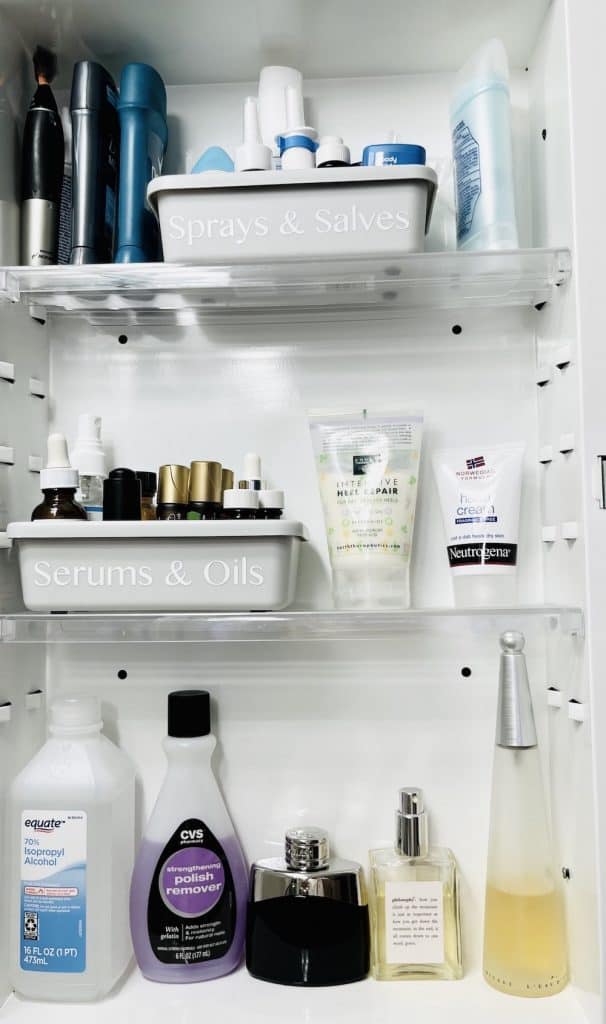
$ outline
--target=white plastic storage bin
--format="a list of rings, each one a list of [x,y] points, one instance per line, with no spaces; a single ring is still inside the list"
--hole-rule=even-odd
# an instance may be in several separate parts
[[[371,255],[393,255],[423,250],[438,182],[435,170],[423,165],[396,166],[333,168],[304,171],[266,171],[238,173],[210,172],[202,174],[162,176],[150,181],[147,197],[159,216],[165,262],[215,263],[273,259]]]
[[[215,522],[44,522],[9,524],[8,536],[17,542],[24,602],[31,611],[126,612],[262,611],[283,609],[293,602],[300,546],[307,538],[305,527],[299,522],[285,521]]]

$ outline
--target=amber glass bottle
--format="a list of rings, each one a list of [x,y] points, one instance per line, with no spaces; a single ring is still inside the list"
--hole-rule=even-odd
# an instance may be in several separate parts
[[[31,520],[68,519],[87,520],[86,510],[75,499],[75,493],[79,483],[77,470],[71,468],[65,437],[60,434],[51,434],[48,438],[48,446],[47,467],[40,472],[40,485],[44,496],[43,501],[33,510]]]

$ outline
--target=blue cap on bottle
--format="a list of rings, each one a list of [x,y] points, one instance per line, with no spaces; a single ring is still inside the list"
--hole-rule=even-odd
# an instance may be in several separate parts
[[[367,166],[412,165],[426,165],[426,149],[419,145],[388,142],[388,143],[368,145],[363,149],[362,165]]]

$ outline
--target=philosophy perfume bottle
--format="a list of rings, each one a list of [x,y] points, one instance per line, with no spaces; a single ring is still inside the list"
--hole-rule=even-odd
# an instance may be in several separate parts
[[[568,981],[567,950],[562,894],[557,883],[536,732],[524,653],[524,637],[518,632],[506,632],[500,638],[501,648],[496,743],[493,773],[484,933],[483,977],[493,987],[508,994],[530,997],[546,996],[561,991]]]
[[[367,976],[370,964],[370,942],[368,908],[361,864],[330,857],[327,833],[319,827],[293,828],[286,833],[284,858],[270,858],[256,862],[251,869],[250,890],[247,919],[246,958],[247,968],[253,976],[264,981],[297,986],[327,986],[359,981]]]
[[[396,814],[396,847],[370,851],[371,873],[371,910],[373,933],[373,974],[379,980],[420,979],[458,979],[462,977],[462,964],[456,859],[449,849],[429,846],[427,814],[424,809],[422,791],[417,788],[400,789],[400,807]]]

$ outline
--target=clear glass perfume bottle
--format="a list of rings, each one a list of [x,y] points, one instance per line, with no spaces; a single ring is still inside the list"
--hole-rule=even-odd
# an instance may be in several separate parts
[[[525,659],[523,634],[515,632],[502,634],[496,743],[493,774],[484,933],[484,979],[494,988],[516,996],[539,997],[557,993],[566,985],[568,978],[567,949],[562,896],[554,867],[546,801]]]
[[[422,790],[416,788],[400,789],[400,807],[396,814],[396,847],[370,851],[371,877],[371,912],[373,935],[373,974],[379,980],[418,979],[459,979],[463,975],[456,859],[448,848],[429,848],[427,815],[424,810]]]

